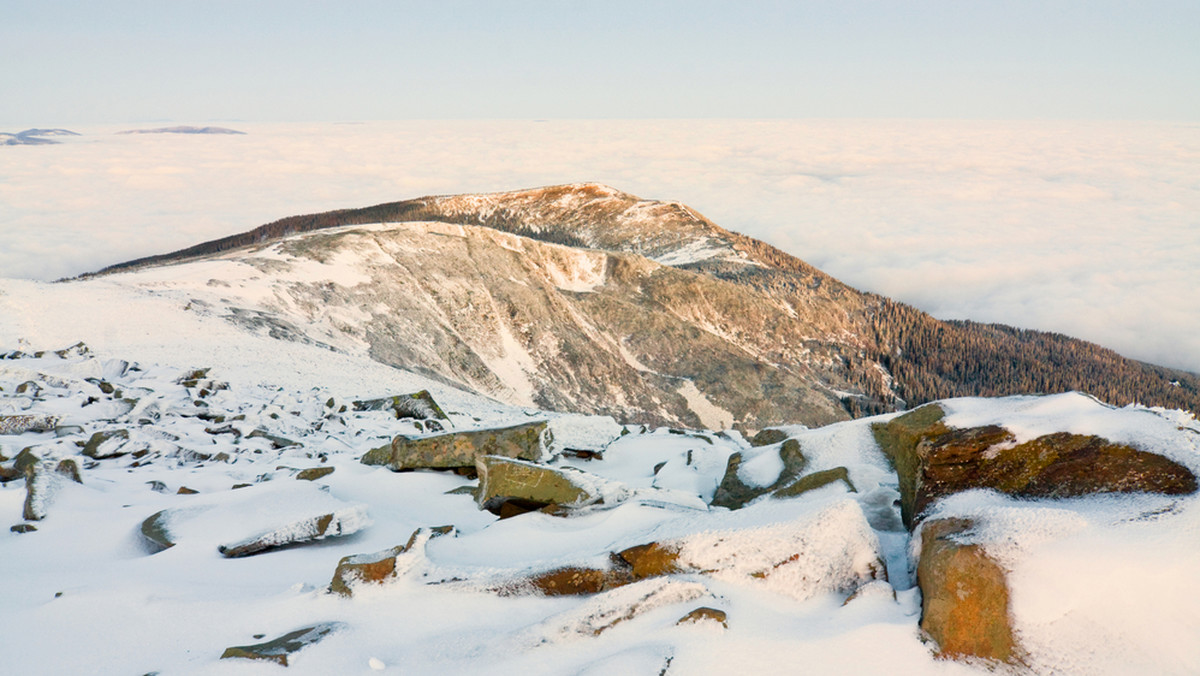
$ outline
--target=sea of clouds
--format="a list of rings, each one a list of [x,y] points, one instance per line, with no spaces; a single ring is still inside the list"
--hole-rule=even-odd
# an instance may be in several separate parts
[[[1060,332],[1101,343],[1131,357],[1200,372],[1200,124],[1121,122],[851,121],[419,121],[341,124],[226,124],[248,135],[116,135],[117,127],[76,128],[84,135],[53,146],[0,147],[0,276],[51,280],[242,231],[284,216],[439,194],[494,191],[594,180],[643,197],[685,202],[723,226],[773,243],[859,288],[892,296],[944,318],[964,318]]]

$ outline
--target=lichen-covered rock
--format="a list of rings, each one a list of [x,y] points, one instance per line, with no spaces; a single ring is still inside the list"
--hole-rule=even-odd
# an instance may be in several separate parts
[[[535,509],[551,505],[578,507],[603,502],[605,498],[603,487],[609,486],[612,482],[571,467],[560,468],[498,456],[485,455],[478,458],[476,465],[479,481],[476,499],[481,508],[498,513],[505,504],[517,502],[522,508]]]
[[[785,439],[779,449],[779,458],[782,462],[782,470],[775,480],[765,485],[755,485],[748,483],[739,475],[746,457],[740,452],[730,456],[725,473],[711,501],[712,506],[726,507],[730,509],[739,509],[755,498],[775,491],[789,484],[797,478],[808,463],[797,440]]]
[[[290,656],[308,646],[316,643],[335,631],[340,629],[345,625],[337,622],[330,622],[307,627],[290,632],[270,641],[252,645],[228,647],[221,655],[221,659],[238,658],[269,661],[286,667]]]
[[[927,405],[883,424],[872,425],[877,442],[896,467],[900,485],[902,516],[910,530],[932,503],[945,496],[970,489],[993,489],[1016,497],[1035,498],[1073,497],[1099,493],[1151,492],[1172,495],[1190,494],[1197,490],[1197,477],[1188,469],[1171,459],[1094,436],[1057,432],[1018,444],[1016,436],[1001,426],[989,425],[965,429],[950,428],[942,422],[944,413],[938,405]]]
[[[352,596],[354,587],[364,583],[382,584],[404,572],[403,559],[422,555],[425,545],[430,539],[445,535],[452,535],[456,532],[453,526],[441,526],[432,528],[422,528],[414,531],[406,544],[369,554],[361,554],[344,557],[339,561],[329,588],[330,592],[346,596]]]
[[[0,415],[0,435],[16,435],[28,432],[52,432],[60,420],[60,416],[34,413],[28,414]]]
[[[488,455],[535,461],[542,457],[543,437],[548,428],[545,420],[503,428],[453,432],[424,436],[397,435],[389,445],[368,452],[361,461],[369,465],[385,465],[395,471],[426,468],[448,469],[474,466],[478,457]]]
[[[296,480],[302,480],[313,481],[322,478],[331,474],[336,470],[331,466],[325,466],[323,467],[315,467],[302,470],[296,475]]]
[[[424,420],[449,420],[446,415],[427,390],[422,390],[416,393],[399,395],[367,400],[359,400],[352,403],[354,410],[359,411],[367,411],[392,410],[398,419],[410,418]]]
[[[941,656],[955,658],[977,658],[1002,662],[1016,662],[1019,658],[1019,651],[1011,625],[1009,590],[1006,580],[1006,571],[977,544],[970,543],[966,535],[973,525],[967,519],[939,519],[925,522],[921,529],[921,549],[917,572],[918,581],[922,594],[921,629],[936,642]]]
[[[84,445],[82,452],[85,456],[95,459],[104,459],[117,457],[128,454],[132,449],[127,449],[130,439],[130,431],[123,429],[95,432]]]
[[[795,497],[839,481],[843,483],[849,492],[858,492],[850,478],[846,467],[838,467],[832,469],[815,472],[804,476],[785,486],[773,492],[771,497],[780,498],[788,498]]]
[[[682,573],[700,573],[723,581],[761,585],[775,592],[802,600],[823,592],[850,592],[869,581],[888,577],[879,542],[857,501],[844,500],[820,509],[807,518],[750,529],[702,532],[680,538],[659,541],[625,549],[617,555],[630,565],[634,578],[639,579]]]

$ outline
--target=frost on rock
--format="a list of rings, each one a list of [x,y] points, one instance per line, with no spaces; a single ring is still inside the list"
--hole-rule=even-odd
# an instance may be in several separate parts
[[[53,431],[59,420],[59,415],[33,414],[0,415],[0,435],[16,435],[28,432],[42,432]]]

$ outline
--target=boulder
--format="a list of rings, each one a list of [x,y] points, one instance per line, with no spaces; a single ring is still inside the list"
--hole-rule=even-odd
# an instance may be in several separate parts
[[[345,625],[337,622],[330,622],[307,627],[290,632],[270,641],[251,645],[229,647],[223,653],[220,659],[241,658],[273,662],[285,667],[289,665],[288,657],[310,645],[314,644]]]
[[[331,474],[336,470],[331,466],[325,466],[323,467],[315,467],[302,470],[296,475],[296,480],[302,480],[313,481],[317,479],[322,478]]]
[[[426,389],[415,393],[399,395],[367,400],[360,400],[351,402],[355,411],[369,411],[392,410],[398,419],[410,418],[424,420],[437,420],[448,421],[448,417]]]
[[[127,448],[130,440],[129,431],[124,429],[95,432],[84,445],[82,452],[85,456],[95,459],[104,459],[122,456],[130,452]]]
[[[777,444],[787,439],[788,435],[782,430],[775,428],[768,428],[760,431],[753,436],[750,440],[751,447],[757,447]]]
[[[755,498],[775,491],[791,483],[800,475],[807,463],[798,441],[794,439],[785,439],[777,452],[784,467],[778,477],[768,485],[754,485],[746,483],[738,474],[745,459],[741,452],[730,455],[725,473],[711,501],[712,506],[726,507],[730,509],[739,509]],[[766,453],[773,452],[767,449]]]
[[[839,481],[843,482],[849,492],[856,493],[857,490],[850,478],[846,467],[839,467],[816,472],[803,476],[792,483],[773,492],[771,497],[780,498],[788,498],[795,497]]]
[[[302,446],[301,443],[284,437],[272,434],[260,428],[254,430],[245,436],[249,439],[260,438],[267,440],[271,444],[272,450],[279,450],[295,446]]]
[[[476,495],[476,502],[484,509],[500,514],[503,505],[510,504],[527,511],[552,505],[578,507],[604,502],[604,496],[601,488],[611,482],[571,467],[560,468],[498,456],[485,455],[478,458],[476,466],[479,477],[479,485]]]
[[[676,623],[676,625],[719,623],[723,627],[728,629],[727,616],[726,612],[718,609],[707,607],[700,607],[693,610],[679,619]]]
[[[1149,492],[1170,495],[1190,494],[1197,490],[1197,479],[1189,469],[1168,458],[1094,436],[1057,432],[1019,443],[1011,432],[996,424],[966,429],[950,428],[941,421],[944,413],[938,405],[927,405],[883,424],[872,425],[876,441],[896,467],[900,486],[902,515],[906,526],[911,529],[930,505],[939,498],[970,489],[990,489],[1022,498],[1061,498],[1103,493]]]
[[[535,461],[542,457],[543,437],[548,428],[545,420],[503,428],[454,432],[423,436],[400,435],[394,438],[389,445],[370,451],[362,457],[362,463],[370,465],[384,465],[395,471],[426,468],[449,469],[475,466],[477,457],[488,455]]]
[[[361,528],[361,522],[365,520],[365,511],[358,509],[336,511],[309,517],[289,523],[278,528],[238,541],[218,546],[218,551],[227,558],[245,557],[289,545],[320,540],[325,538],[353,533]]]
[[[31,448],[25,448],[14,458],[13,465],[14,469],[23,474],[27,468],[40,462],[41,458],[35,454]]]
[[[548,596],[575,595],[586,595],[604,592],[633,582],[634,579],[627,565],[619,565],[609,568],[565,567],[539,573],[513,584],[503,586],[498,591],[505,595],[532,593]]]
[[[411,558],[423,554],[425,545],[430,539],[445,535],[452,535],[456,532],[453,526],[442,526],[431,528],[422,528],[414,531],[406,544],[370,554],[353,555],[342,558],[338,564],[328,591],[344,596],[352,596],[354,587],[360,584],[369,583],[381,584],[398,576],[405,567],[400,561],[406,556]]]
[[[1011,625],[1009,589],[1006,580],[1006,571],[977,544],[970,543],[968,534],[973,525],[969,520],[955,518],[928,521],[921,526],[921,548],[917,571],[918,584],[922,593],[921,629],[938,645],[939,656],[951,658],[974,658],[1011,663],[1018,663],[1020,654]]]
[[[20,524],[16,524],[10,527],[10,531],[14,533],[21,534],[38,531],[35,525],[28,523],[22,523]]]
[[[61,488],[64,482],[69,480],[81,484],[78,467],[74,460],[67,459],[56,464],[50,461],[41,461],[28,465],[24,469],[26,488],[26,497],[23,509],[23,518],[28,521],[37,521],[46,517],[48,507]]]
[[[0,435],[16,435],[28,432],[52,432],[60,420],[60,416],[44,414],[15,414],[13,415],[0,415]]]
[[[702,532],[680,538],[652,542],[623,550],[616,555],[628,564],[635,580],[683,573],[700,573],[724,581],[758,585],[798,600],[804,600],[823,592],[849,593],[871,580],[886,580],[886,570],[879,542],[856,500],[844,500],[820,509],[810,517],[751,529]]]

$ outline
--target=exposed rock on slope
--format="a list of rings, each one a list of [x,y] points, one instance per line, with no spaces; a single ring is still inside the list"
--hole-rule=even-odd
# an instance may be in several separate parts
[[[280,220],[249,232],[107,269],[108,273],[220,253],[258,267],[262,276],[281,279],[270,293],[280,299],[275,307],[225,309],[240,321],[280,337],[334,347],[342,331],[366,343],[375,360],[434,374],[510,402],[718,429],[738,422],[752,428],[783,422],[818,424],[950,396],[1081,390],[1118,404],[1133,402],[1200,409],[1200,377],[1127,360],[1097,346],[1061,336],[997,326],[938,321],[905,305],[855,290],[769,245],[721,228],[680,203],[643,200],[601,185],[581,184],[495,194],[434,197]],[[350,284],[326,278],[282,281],[282,275],[305,261],[344,264],[356,255],[362,263]],[[263,243],[298,233],[312,233],[262,250]],[[324,320],[334,331],[319,336],[306,326]],[[395,225],[327,231],[338,226],[373,223]],[[276,311],[287,306],[296,311],[284,317]]]

